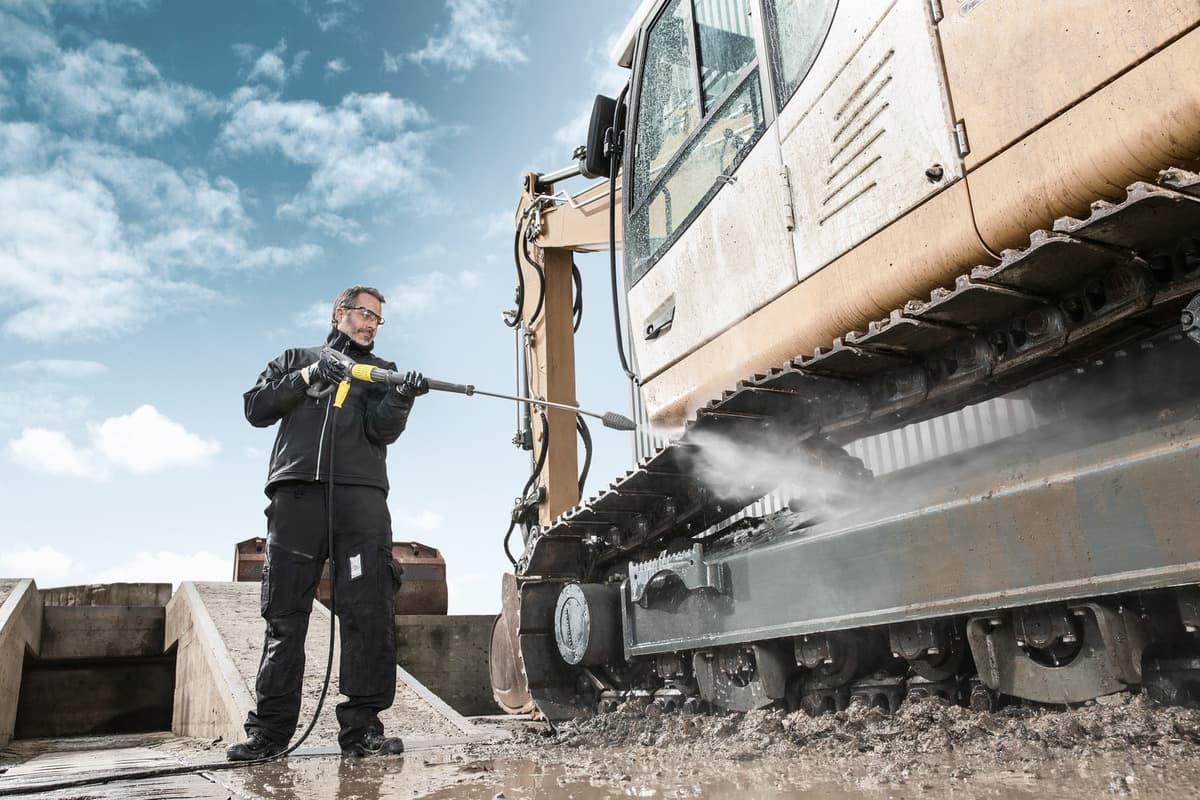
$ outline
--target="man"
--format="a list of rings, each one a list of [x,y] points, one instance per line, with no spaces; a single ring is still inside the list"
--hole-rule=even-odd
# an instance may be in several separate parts
[[[266,485],[268,538],[261,593],[261,613],[266,621],[264,646],[256,683],[256,707],[244,722],[248,739],[227,748],[227,759],[241,761],[269,757],[285,750],[297,726],[304,669],[304,645],[312,603],[326,558],[331,556],[335,609],[340,624],[341,654],[340,690],[348,699],[336,707],[343,755],[365,756],[403,753],[402,739],[385,736],[378,714],[393,704],[397,679],[393,599],[400,582],[399,565],[392,560],[390,515],[387,506],[386,448],[402,434],[415,398],[429,390],[421,374],[409,372],[399,387],[354,380],[340,410],[333,405],[335,387],[349,375],[344,360],[395,370],[397,366],[371,353],[378,328],[383,325],[383,296],[375,287],[353,286],[339,294],[332,309],[332,329],[324,346],[340,354],[323,353],[323,347],[290,349],[270,363],[244,397],[245,417],[258,428],[281,422],[274,446]],[[332,554],[329,550],[329,524],[332,528]]]

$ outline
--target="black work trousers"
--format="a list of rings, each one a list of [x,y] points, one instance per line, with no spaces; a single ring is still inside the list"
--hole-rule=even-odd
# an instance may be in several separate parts
[[[384,732],[378,714],[394,702],[397,667],[393,602],[400,576],[391,554],[391,522],[384,491],[374,487],[334,484],[332,494],[334,603],[341,643],[339,689],[348,698],[335,709],[340,726],[339,742],[344,745],[371,731]],[[325,483],[289,482],[274,486],[267,511],[269,533],[261,589],[261,613],[267,624],[256,684],[256,709],[248,714],[244,730],[278,744],[287,744],[297,728],[305,663],[305,642],[313,600],[329,550]]]

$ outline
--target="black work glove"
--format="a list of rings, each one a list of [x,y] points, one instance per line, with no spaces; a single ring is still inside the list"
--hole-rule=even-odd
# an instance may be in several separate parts
[[[403,396],[411,399],[428,393],[429,389],[428,382],[420,372],[412,371],[408,371],[405,376],[404,382],[397,387],[397,391]]]
[[[344,363],[330,355],[323,355],[318,361],[301,369],[300,373],[306,384],[312,387],[322,384],[326,386],[335,386],[348,378],[348,369]]]

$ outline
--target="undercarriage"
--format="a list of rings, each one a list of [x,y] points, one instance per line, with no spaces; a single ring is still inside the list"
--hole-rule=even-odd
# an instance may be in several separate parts
[[[1200,422],[1196,414],[1200,312],[1200,177],[1168,169],[1156,184],[1133,183],[1120,203],[1096,202],[1087,220],[1064,218],[1031,236],[1028,248],[1003,252],[999,265],[974,268],[948,287],[765,374],[749,377],[698,411],[679,438],[594,497],[529,535],[493,641],[493,684],[501,704],[516,710],[528,697],[543,715],[556,720],[642,696],[672,707],[748,710],[777,704],[824,712],[856,701],[893,710],[908,696],[935,696],[985,709],[1016,700],[1067,705],[1134,688],[1169,703],[1192,702],[1200,681],[1200,538]],[[987,416],[999,405],[1009,411],[1003,432]]]

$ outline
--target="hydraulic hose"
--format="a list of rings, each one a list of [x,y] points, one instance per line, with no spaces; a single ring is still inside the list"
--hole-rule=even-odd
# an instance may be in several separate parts
[[[549,438],[548,429],[548,421],[544,412],[539,412],[542,429],[542,442],[536,464],[519,495],[522,503],[526,502],[530,490],[542,472],[548,453]],[[510,539],[517,522],[517,517],[515,512],[503,540],[503,548],[506,556],[515,568],[517,561],[511,553],[509,546]]]
[[[578,488],[580,499],[584,497],[584,489],[589,472],[592,456],[592,441],[589,429],[582,416],[576,416],[576,428],[584,445],[585,457],[584,463],[578,481]]]
[[[522,214],[517,224],[513,243],[514,263],[517,275],[517,284],[515,296],[516,311],[511,320],[506,317],[502,320],[509,328],[517,328],[521,322],[521,315],[524,303],[525,285],[524,277],[519,258],[519,249],[523,228],[523,224],[528,208]]]
[[[621,326],[615,239],[615,182],[617,175],[620,157],[620,124],[621,109],[629,87],[628,82],[622,89],[615,103],[611,133],[609,192],[609,245],[611,286],[614,326],[618,354],[623,371],[631,382],[636,385],[639,377],[630,369],[625,353]]]
[[[534,269],[539,281],[538,294],[538,298],[527,325],[532,326],[539,317],[543,307],[545,298],[545,275],[543,267],[530,256],[528,249],[528,241],[524,236],[520,236],[520,247],[522,255],[527,263]]]
[[[572,275],[575,291],[575,296],[572,307],[573,317],[573,332],[578,332],[583,318],[583,291],[581,274],[576,264],[572,260]]]

